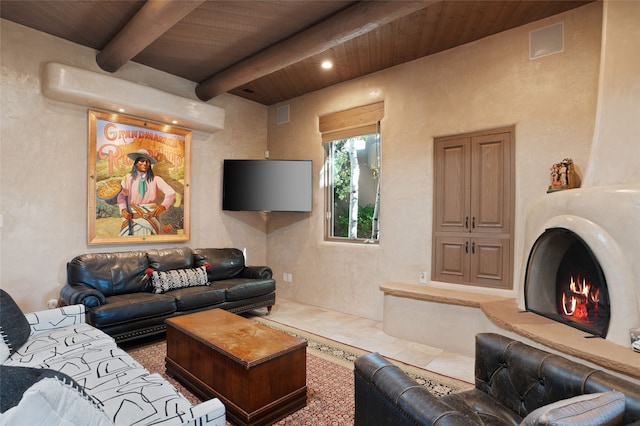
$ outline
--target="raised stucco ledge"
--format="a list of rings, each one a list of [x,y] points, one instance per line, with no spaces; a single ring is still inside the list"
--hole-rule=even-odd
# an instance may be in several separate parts
[[[483,303],[508,299],[503,297],[470,292],[430,287],[423,285],[418,285],[394,282],[388,282],[381,285],[379,289],[387,295],[391,295],[421,300],[448,304],[453,305],[466,306],[480,308]]]
[[[629,347],[622,346],[558,322],[530,312],[521,311],[517,306],[515,300],[511,299],[482,304],[481,308],[486,317],[500,329],[510,331],[516,335],[541,345],[543,349],[549,349],[555,352],[589,362],[601,368],[640,380],[640,353],[636,353]]]
[[[45,97],[59,101],[116,112],[123,108],[125,114],[210,133],[224,129],[225,112],[222,108],[197,100],[182,97],[154,88],[119,79],[108,75],[58,63],[52,62],[45,65],[42,80],[42,92]]]
[[[640,354],[627,347],[619,345],[533,313],[520,310],[515,299],[469,292],[436,288],[423,285],[388,282],[379,287],[384,293],[384,315],[383,328],[386,333],[392,336],[414,341],[471,357],[475,356],[475,334],[483,332],[499,333],[531,345],[604,370],[635,381],[640,381]]]

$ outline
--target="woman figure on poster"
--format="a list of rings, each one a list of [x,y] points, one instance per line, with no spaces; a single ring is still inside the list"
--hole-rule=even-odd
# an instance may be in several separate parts
[[[117,198],[118,203],[123,219],[119,236],[138,235],[158,235],[161,229],[160,215],[174,203],[176,196],[175,190],[160,177],[154,175],[152,166],[158,162],[144,148],[126,155],[134,161],[131,171],[127,173],[122,182],[122,190]],[[161,204],[157,204],[158,190],[164,194],[164,199]]]

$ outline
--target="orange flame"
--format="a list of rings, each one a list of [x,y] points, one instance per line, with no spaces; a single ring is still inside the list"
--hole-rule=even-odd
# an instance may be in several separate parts
[[[600,289],[591,290],[592,286],[591,283],[587,283],[584,278],[582,282],[574,280],[573,276],[570,276],[569,292],[563,292],[562,297],[562,308],[565,315],[570,316],[574,316],[583,320],[588,320],[588,315],[587,304],[592,303],[596,305],[596,310],[600,299]]]

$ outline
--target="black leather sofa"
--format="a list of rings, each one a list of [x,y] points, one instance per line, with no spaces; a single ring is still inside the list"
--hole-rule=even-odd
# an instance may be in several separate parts
[[[617,425],[640,424],[640,386],[600,370],[594,369],[497,334],[485,333],[476,335],[475,389],[439,397],[430,393],[394,365],[375,353],[366,354],[355,361],[355,425],[517,425],[533,411],[550,404],[580,395],[600,393],[615,390],[624,394],[624,414],[618,414]],[[597,425],[604,424],[601,420],[570,422],[567,418],[565,424]],[[591,415],[583,411],[580,415]]]
[[[85,304],[87,313],[87,322],[114,337],[116,341],[126,341],[166,331],[164,320],[171,317],[216,308],[220,308],[236,313],[263,307],[270,311],[275,302],[276,283],[272,276],[272,270],[266,266],[246,266],[242,251],[232,248],[215,248],[193,249],[186,247],[107,253],[90,253],[77,256],[67,264],[67,283],[60,291],[61,300],[64,305]],[[159,276],[175,278],[176,283],[172,284],[181,287],[158,293],[154,283]],[[198,285],[184,284],[181,277],[184,272],[197,273],[202,280]],[[206,278],[202,269],[206,269]]]

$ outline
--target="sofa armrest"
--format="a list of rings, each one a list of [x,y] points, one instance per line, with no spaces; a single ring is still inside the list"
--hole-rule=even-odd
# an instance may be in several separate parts
[[[89,308],[97,307],[106,303],[106,298],[102,292],[90,287],[76,284],[72,286],[73,285],[66,284],[60,291],[61,300],[67,305],[82,304]]]
[[[53,309],[34,312],[24,315],[31,327],[31,336],[50,330],[86,322],[85,311],[85,306],[81,304],[77,304]]]
[[[391,363],[376,353],[370,353],[357,359],[354,364],[355,386],[355,426],[361,426],[375,424],[414,425],[418,424],[433,425],[469,425],[469,419],[440,399],[407,375],[397,366]]]
[[[238,276],[243,278],[266,279],[271,279],[273,275],[271,267],[266,266],[246,266],[240,273]]]
[[[191,412],[193,419],[182,424],[182,426],[199,426],[203,425],[212,426],[225,426],[226,424],[225,407],[219,399],[215,398],[203,402],[191,408]]]

